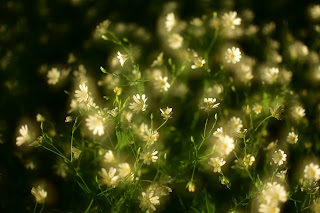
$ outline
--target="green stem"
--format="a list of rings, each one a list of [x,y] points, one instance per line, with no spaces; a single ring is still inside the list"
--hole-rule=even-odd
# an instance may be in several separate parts
[[[36,211],[37,205],[39,203],[36,202],[33,213],[37,212]]]
[[[88,213],[91,207],[94,200],[94,198],[92,198],[90,203],[89,204],[89,205],[86,210],[85,213]]]
[[[254,131],[258,131],[257,130],[263,122],[264,122],[268,119],[274,116],[271,115],[267,117],[262,121],[261,121]]]
[[[43,148],[59,156],[65,160],[69,161],[70,160],[66,159],[66,157],[60,154],[55,151],[54,151],[47,147],[43,146],[42,145]]]
[[[168,120],[167,118],[155,131],[158,131]]]
[[[41,208],[41,209],[39,213],[43,213],[42,212],[44,208],[44,201]]]

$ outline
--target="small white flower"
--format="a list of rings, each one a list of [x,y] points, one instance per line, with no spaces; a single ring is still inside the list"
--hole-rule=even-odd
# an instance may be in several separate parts
[[[47,196],[47,192],[40,186],[39,186],[36,188],[33,187],[31,190],[31,194],[34,195],[35,198],[37,203],[44,203],[45,200]]]
[[[207,163],[212,166],[213,166],[214,170],[212,171],[215,172],[220,173],[221,171],[221,167],[227,162],[223,160],[225,159],[218,157],[214,157],[216,158],[210,158],[210,161]]]
[[[263,189],[261,198],[263,202],[264,203],[270,206],[278,206],[279,202],[283,202],[287,201],[287,193],[284,187],[277,183],[278,182],[272,182],[274,183],[268,182],[264,190]]]
[[[133,110],[133,112],[137,113],[141,111],[145,111],[147,107],[146,103],[147,99],[146,95],[144,94],[140,96],[139,94],[135,94],[137,95],[133,95],[133,98],[134,102],[132,103],[130,103],[129,108]]]
[[[225,13],[222,17],[223,24],[226,28],[233,29],[234,29],[236,25],[237,26],[241,24],[241,18],[237,18],[237,12],[233,11],[228,12],[230,13]]]
[[[233,150],[235,148],[234,139],[231,137],[227,135],[222,135],[223,134],[219,135],[215,135],[218,139],[216,141],[216,152],[222,156],[226,156],[230,154]]]
[[[36,118],[37,122],[41,122],[45,121],[45,119],[42,115],[38,113],[36,116]]]
[[[146,192],[142,192],[142,196],[139,197],[140,203],[139,207],[144,211],[144,210],[148,210],[145,212],[156,211],[156,209],[154,205],[158,205],[160,204],[159,197],[154,195],[154,191],[148,191]]]
[[[109,187],[115,187],[117,184],[118,178],[115,174],[117,170],[115,168],[111,167],[110,168],[108,172],[103,168],[97,173],[103,178],[98,180],[98,184],[101,186],[106,185]]]
[[[175,25],[176,25],[176,21],[175,16],[173,12],[169,13],[168,13],[166,17],[165,26],[168,32],[170,32]]]
[[[65,119],[65,122],[68,123],[72,121],[72,117],[71,116],[67,116]]]
[[[212,110],[213,109],[217,108],[220,104],[221,103],[216,103],[216,98],[206,98],[202,99],[204,100],[204,105],[199,108],[204,109],[204,111],[208,112]]]
[[[294,144],[298,142],[298,135],[297,135],[293,132],[289,132],[288,136],[287,137],[287,142],[290,144]]]
[[[182,47],[183,41],[183,37],[176,33],[174,34],[172,34],[168,39],[169,47],[173,49],[180,49],[178,48]]]
[[[48,79],[48,84],[54,85],[57,84],[58,80],[59,82],[60,74],[60,70],[59,72],[57,68],[53,68],[50,71],[49,70],[47,75]]]
[[[170,89],[170,84],[168,82],[168,77],[164,76],[166,77],[159,76],[155,78],[155,87],[159,89],[161,91],[159,92],[168,91],[169,87]]]
[[[252,166],[253,162],[255,162],[255,157],[249,154],[247,155],[243,158],[243,164],[247,167]]]
[[[261,205],[260,203],[259,209],[259,213],[280,213],[280,209],[279,207],[266,204],[262,203]]]
[[[163,52],[161,52],[157,57],[157,59],[153,61],[153,62],[151,66],[152,67],[159,66],[163,64]]]
[[[158,158],[158,156],[156,156],[158,152],[158,151],[155,150],[151,151],[150,149],[146,149],[148,150],[143,151],[140,156],[140,159],[143,160],[144,165],[145,164],[150,165],[151,162],[156,162],[156,161]]]
[[[83,83],[79,85],[80,90],[76,90],[75,92],[75,96],[77,99],[78,103],[85,102],[87,101],[89,97],[88,88],[85,83]]]
[[[172,108],[170,107],[165,108],[167,109],[160,109],[161,115],[164,119],[168,119],[171,118],[172,112]]]
[[[277,164],[279,166],[283,164],[286,160],[286,156],[287,156],[280,148],[279,150],[274,152],[272,155],[272,159],[276,165]]]
[[[127,163],[123,163],[119,164],[119,176],[120,178],[124,178],[125,177],[131,173],[131,168],[129,164]]]
[[[72,152],[74,156],[75,159],[78,159],[81,153],[81,150],[74,147],[72,147]]]
[[[128,56],[123,54],[121,54],[118,50],[117,55],[117,57],[119,61],[121,66],[123,67],[124,64],[128,58]]]
[[[225,54],[225,58],[227,62],[227,63],[231,63],[236,64],[238,62],[240,62],[241,56],[241,52],[239,48],[234,47],[230,48],[232,49],[228,48]]]
[[[87,118],[86,119],[86,124],[89,130],[93,132],[94,135],[98,135],[100,136],[104,134],[104,123],[102,118],[98,115],[91,115]]]
[[[104,161],[110,163],[111,163],[115,162],[115,158],[112,151],[110,150],[109,150],[105,153],[104,157]]]
[[[283,170],[282,170],[277,173],[276,176],[281,179],[285,180],[286,175],[287,173],[287,169]]]
[[[298,120],[305,116],[305,109],[300,106],[298,106],[293,109],[292,114],[293,118],[297,119]]]
[[[196,69],[202,67],[203,67],[204,63],[205,65],[205,60],[200,57],[198,57],[194,59],[194,63],[191,67],[192,69]]]
[[[264,74],[264,80],[269,84],[271,84],[277,81],[279,74],[279,68],[273,67],[268,69],[267,69],[265,73]]]
[[[255,114],[260,114],[262,110],[262,106],[261,105],[256,103],[256,104],[253,105],[252,110],[253,110]]]
[[[30,134],[28,130],[28,126],[26,125],[22,126],[21,127],[19,131],[20,135],[20,137],[19,135],[16,139],[16,145],[19,146],[24,145],[22,144],[31,142],[31,138]]]
[[[236,117],[232,117],[228,123],[229,128],[230,126],[231,132],[237,133],[240,133],[242,128],[243,128],[242,120],[240,118]]]
[[[312,19],[316,20],[320,19],[320,5],[314,5],[310,8],[309,12]]]
[[[307,180],[312,181],[318,181],[320,178],[320,172],[319,165],[312,163],[308,164],[310,165],[305,166],[304,172],[304,176]]]

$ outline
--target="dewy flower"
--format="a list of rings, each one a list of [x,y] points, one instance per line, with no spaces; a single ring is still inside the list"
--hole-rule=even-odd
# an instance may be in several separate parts
[[[108,174],[104,168],[103,168],[97,173],[103,178],[98,180],[98,184],[101,186],[106,185],[109,187],[115,187],[117,183],[118,179],[118,176],[115,175],[116,171],[116,169],[112,167],[109,170]]]
[[[237,64],[235,63],[240,62],[241,56],[241,52],[239,48],[234,47],[230,48],[232,49],[228,48],[225,54],[225,58],[227,63],[230,63]]]
[[[166,77],[159,76],[155,78],[155,87],[159,89],[161,91],[159,92],[168,91],[169,87],[170,89],[170,84],[168,82],[168,77],[164,76]]]
[[[161,115],[164,119],[168,119],[171,118],[172,112],[172,108],[170,107],[165,108],[167,109],[160,109]]]
[[[192,69],[196,69],[202,67],[203,67],[204,63],[205,65],[205,60],[200,57],[198,57],[194,59],[194,63],[191,67]]]
[[[118,50],[117,55],[117,57],[119,61],[121,66],[123,67],[124,64],[128,58],[128,56],[123,54],[121,54]]]
[[[146,192],[142,192],[142,196],[139,197],[140,202],[141,201],[139,206],[143,211],[146,210],[148,210],[145,212],[156,211],[156,209],[154,205],[160,205],[159,196],[154,196],[154,191],[148,191]]]
[[[221,103],[216,103],[216,98],[204,98],[204,105],[199,108],[204,109],[204,111],[208,112],[212,110],[213,109],[217,108],[220,104]]]
[[[276,165],[277,164],[279,166],[283,164],[286,160],[286,156],[287,156],[280,148],[279,150],[274,152],[272,155],[272,159]]]
[[[312,163],[311,163],[305,167],[304,172],[304,176],[307,180],[312,181],[318,181],[320,178],[320,172],[319,165]]]
[[[241,24],[241,18],[237,18],[237,12],[233,11],[228,12],[230,13],[225,13],[222,17],[223,24],[226,28],[233,29],[234,29],[236,25],[237,26]]]
[[[173,12],[169,13],[168,13],[166,17],[165,26],[168,32],[170,32],[175,25],[176,23],[175,16]]]
[[[47,75],[48,79],[48,84],[54,85],[57,84],[58,80],[59,82],[60,74],[60,70],[59,72],[57,68],[53,68],[50,71],[49,70]]]
[[[30,134],[28,130],[28,126],[26,125],[22,126],[21,127],[19,131],[20,135],[20,137],[19,135],[16,139],[16,145],[19,146],[24,145],[22,144],[31,142],[31,138]]]
[[[145,111],[147,107],[146,103],[147,99],[146,95],[144,94],[141,95],[141,96],[138,94],[134,95],[133,94],[133,98],[134,102],[132,103],[130,103],[129,108],[133,110],[133,112],[137,113],[141,111]]]
[[[298,142],[298,135],[297,135],[293,132],[289,132],[288,136],[287,137],[287,142],[291,144],[294,144]]]
[[[145,164],[150,165],[151,162],[156,162],[156,161],[158,158],[158,156],[156,156],[158,152],[158,151],[155,150],[151,151],[150,149],[146,149],[148,150],[143,151],[140,156],[140,159],[143,160],[144,165]]]
[[[77,99],[78,103],[85,102],[87,101],[89,97],[88,88],[85,83],[83,83],[79,85],[80,90],[76,90],[75,92],[75,96]]]
[[[171,47],[173,49],[180,49],[178,48],[182,47],[183,41],[183,37],[176,33],[174,34],[172,34],[168,39],[169,47]]]
[[[89,130],[93,132],[94,135],[98,135],[100,136],[104,134],[104,123],[102,118],[98,115],[91,115],[87,118],[86,119],[86,124]]]
[[[221,167],[227,162],[222,158],[217,157],[213,158],[210,158],[210,161],[207,163],[212,166],[213,166],[214,169],[213,172],[217,172],[220,173],[221,171]]]
[[[119,164],[119,176],[120,178],[124,178],[125,177],[131,173],[131,168],[129,164],[127,163],[123,163]]]
[[[36,188],[33,187],[31,190],[31,194],[34,195],[35,198],[37,203],[44,203],[45,200],[47,196],[47,192],[40,186],[39,186]]]
[[[268,182],[264,190],[262,192],[262,196],[261,196],[263,203],[264,203],[270,206],[278,206],[279,202],[283,202],[287,201],[287,193],[284,187],[277,183],[278,182],[272,182],[274,183]]]

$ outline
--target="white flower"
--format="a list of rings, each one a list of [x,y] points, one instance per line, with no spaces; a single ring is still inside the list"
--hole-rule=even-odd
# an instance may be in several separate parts
[[[86,124],[89,130],[93,132],[94,135],[98,135],[100,136],[104,134],[104,123],[102,118],[98,115],[91,115],[87,118],[86,119]]]
[[[178,48],[182,47],[183,41],[183,37],[176,33],[174,34],[172,34],[168,39],[169,47],[173,49],[180,49]]]
[[[47,75],[48,79],[48,84],[54,85],[59,81],[60,75],[60,70],[59,72],[57,68],[53,68],[49,71],[48,71]]]
[[[146,95],[144,94],[141,95],[141,96],[138,94],[134,95],[133,94],[133,98],[134,102],[132,103],[130,103],[129,108],[133,110],[133,112],[138,113],[140,111],[145,111],[147,107],[146,103],[147,99]]]
[[[172,112],[172,108],[170,107],[165,108],[167,109],[160,109],[161,115],[163,118],[163,119],[167,119],[171,118]]]
[[[243,164],[247,167],[252,166],[253,162],[255,161],[255,157],[249,154],[247,155],[243,158]]]
[[[65,122],[68,123],[72,121],[72,117],[71,116],[67,116],[65,119]]]
[[[220,173],[221,171],[221,166],[222,166],[227,162],[223,160],[225,159],[218,157],[214,157],[216,158],[210,158],[210,161],[207,163],[210,165],[214,167],[214,168],[213,172],[217,172]]]
[[[311,18],[315,20],[316,20],[320,19],[320,5],[313,5],[310,9],[309,11],[310,13]]]
[[[192,69],[197,69],[198,68],[203,67],[204,63],[205,65],[205,60],[200,57],[198,57],[194,59],[194,65],[191,66]]]
[[[189,181],[186,187],[187,187],[189,192],[195,192],[196,186],[192,181]]]
[[[259,207],[259,213],[280,213],[280,208],[276,206],[272,206],[267,204],[262,203]]]
[[[222,17],[223,24],[226,28],[233,29],[234,29],[236,25],[240,25],[241,23],[241,18],[237,18],[237,12],[233,11],[228,12],[230,13],[225,13]]]
[[[85,102],[87,101],[89,97],[88,88],[85,83],[83,83],[79,85],[80,90],[76,90],[75,92],[75,96],[77,99],[78,103]]]
[[[222,156],[226,156],[230,154],[233,150],[235,148],[234,139],[231,137],[227,135],[217,135],[218,139],[216,141],[216,152]]]
[[[305,116],[305,109],[300,106],[298,106],[293,109],[292,114],[293,118],[297,119],[298,120]]]
[[[279,150],[274,152],[272,155],[272,159],[276,165],[277,164],[279,166],[283,164],[286,160],[286,156],[287,156],[280,148]]]
[[[143,160],[144,165],[145,164],[150,165],[151,162],[156,162],[156,161],[158,158],[158,156],[156,156],[158,152],[158,151],[155,150],[151,151],[150,149],[146,149],[148,150],[143,151],[140,156],[140,159]]]
[[[162,65],[163,63],[163,52],[161,52],[157,57],[157,59],[153,61],[152,65],[151,66],[151,67],[158,66]]]
[[[264,71],[263,75],[262,77],[265,82],[269,84],[272,84],[276,82],[278,78],[279,74],[279,68],[273,67],[265,70]]]
[[[274,183],[268,182],[264,190],[263,189],[261,198],[264,204],[271,206],[278,206],[279,202],[283,202],[287,201],[287,193],[284,187],[277,183],[278,182],[272,182]]]
[[[120,178],[124,178],[125,177],[131,173],[131,168],[129,164],[127,163],[123,163],[119,164],[119,176]]]
[[[124,64],[128,58],[128,56],[123,54],[121,54],[118,50],[117,55],[117,57],[119,61],[121,66],[123,67]]]
[[[159,196],[154,196],[154,191],[148,191],[146,192],[142,192],[142,196],[139,197],[140,203],[139,207],[142,208],[143,212],[145,210],[147,210],[147,212],[152,211],[156,211],[156,209],[154,205],[160,205]]]
[[[81,150],[74,147],[72,147],[72,152],[74,156],[75,159],[78,159],[81,153]]]
[[[287,142],[291,144],[294,144],[298,142],[298,135],[297,135],[293,132],[289,132],[288,136],[287,137]]]
[[[104,161],[110,163],[116,162],[115,161],[115,159],[112,151],[110,150],[109,150],[105,153],[104,157]]]
[[[21,127],[19,131],[20,135],[20,137],[19,135],[16,139],[16,145],[19,146],[24,145],[22,144],[31,142],[31,138],[30,134],[28,130],[28,126],[26,125],[22,126]]]
[[[168,13],[166,17],[165,26],[168,32],[170,32],[172,29],[176,24],[175,16],[173,12],[169,13]]]
[[[44,203],[45,200],[47,196],[47,192],[40,186],[39,186],[36,188],[33,187],[31,190],[31,194],[34,195],[35,198],[37,203]]]
[[[240,118],[236,117],[232,117],[228,123],[229,126],[231,130],[231,132],[238,133],[240,133],[242,128],[243,128],[242,121]]]
[[[204,109],[204,111],[208,112],[212,110],[213,109],[217,108],[220,104],[221,103],[216,103],[216,98],[204,98],[204,105],[199,108]]]
[[[164,76],[166,77],[159,76],[155,78],[155,87],[159,89],[161,91],[159,92],[168,91],[169,87],[170,89],[170,84],[168,82],[168,77]]]
[[[240,62],[241,56],[241,52],[239,48],[234,47],[230,48],[232,49],[228,48],[225,54],[225,58],[227,62],[227,63],[231,63],[236,64],[238,62]]]
[[[59,176],[63,178],[65,178],[67,175],[68,167],[64,161],[60,161],[58,162],[54,165],[55,173]]]
[[[253,110],[255,114],[260,114],[262,110],[262,106],[261,105],[256,103],[256,104],[253,105],[252,110]]]
[[[287,169],[279,171],[276,175],[277,177],[284,180],[286,176],[287,172]]]
[[[42,115],[38,113],[36,116],[36,118],[37,122],[41,122],[45,121],[45,119]]]
[[[98,180],[98,184],[101,186],[106,185],[109,187],[115,187],[117,185],[118,177],[119,176],[115,176],[115,174],[117,170],[115,168],[111,167],[109,170],[108,174],[104,168],[103,168],[97,173],[103,178]]]
[[[304,172],[304,176],[307,180],[312,181],[318,181],[320,178],[320,172],[319,165],[312,163],[311,163],[305,167]]]

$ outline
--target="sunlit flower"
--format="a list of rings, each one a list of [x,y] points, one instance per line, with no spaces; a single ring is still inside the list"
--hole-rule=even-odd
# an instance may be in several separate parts
[[[222,156],[226,156],[230,154],[233,150],[235,148],[234,139],[231,137],[227,135],[216,135],[217,139],[218,138],[215,142],[216,142],[216,152]]]
[[[168,32],[170,32],[174,26],[175,26],[176,22],[175,16],[173,12],[169,12],[171,13],[168,13],[166,17],[165,26]]]
[[[85,83],[83,83],[79,85],[80,90],[76,90],[75,92],[75,96],[77,99],[78,103],[85,102],[87,101],[89,97],[88,88]]]
[[[289,132],[288,136],[287,137],[287,142],[291,144],[294,144],[298,142],[298,135],[297,135],[293,132]]]
[[[170,89],[170,84],[168,82],[168,78],[167,76],[163,77],[161,76],[157,76],[155,79],[155,87],[159,89],[161,91],[159,92],[168,91],[169,87]]]
[[[237,12],[235,11],[231,11],[228,13],[224,13],[224,15],[222,17],[222,22],[225,27],[230,29],[234,29],[236,25],[237,26],[241,24],[241,18],[237,17]]]
[[[161,115],[164,119],[168,119],[171,118],[172,112],[172,108],[170,107],[165,108],[167,109],[160,109]]]
[[[273,68],[266,69],[263,74],[263,79],[266,83],[271,84],[275,83],[277,81],[279,74],[279,68],[275,67],[271,67]]]
[[[60,76],[60,72],[57,68],[52,68],[50,71],[49,70],[47,75],[48,79],[48,84],[55,85],[59,80]]]
[[[40,186],[39,186],[36,188],[33,187],[31,190],[31,194],[34,195],[35,198],[37,203],[44,203],[45,200],[47,196],[47,192]]]
[[[259,213],[280,213],[280,208],[276,206],[274,206],[267,204],[262,203],[261,205],[260,203],[259,209]]]
[[[287,201],[287,192],[284,187],[277,183],[278,182],[272,182],[274,183],[268,182],[270,183],[267,183],[265,188],[262,192],[261,197],[262,203],[264,203],[270,206],[278,206],[279,203]]]
[[[134,102],[130,103],[129,108],[133,110],[133,112],[137,113],[141,111],[145,111],[147,107],[146,103],[147,99],[146,95],[144,94],[141,95],[141,96],[138,94],[134,95],[133,94],[133,98]]]
[[[117,184],[118,178],[115,174],[117,170],[115,168],[111,167],[110,168],[108,172],[103,168],[97,173],[103,178],[98,180],[98,184],[101,186],[106,185],[109,187],[115,187]]]
[[[309,163],[311,164],[305,166],[304,172],[304,176],[307,180],[314,181],[318,181],[320,178],[320,172],[319,165],[313,163]]]
[[[169,47],[171,47],[173,49],[180,49],[178,48],[182,47],[183,41],[183,37],[176,33],[171,35],[170,36],[168,39]]]
[[[148,150],[145,150],[141,153],[140,158],[142,161],[143,159],[143,163],[149,165],[150,165],[151,162],[156,162],[156,161],[158,158],[158,156],[156,156],[158,152],[158,151],[155,150],[151,151],[151,149],[146,149]]]
[[[207,112],[211,111],[213,109],[217,108],[220,104],[221,103],[216,103],[216,98],[205,98],[203,99],[204,101],[203,106],[200,106],[200,108]]]
[[[260,114],[262,110],[262,106],[259,104],[254,104],[252,108],[252,110],[253,110],[255,114]]]
[[[104,134],[104,123],[102,118],[98,115],[91,115],[87,118],[86,119],[86,124],[88,128],[94,135],[98,135],[100,136]]]
[[[22,126],[21,127],[19,131],[20,135],[20,137],[19,135],[16,139],[16,145],[19,146],[24,145],[22,144],[31,142],[31,138],[30,134],[28,130],[28,126],[26,125]]]
[[[198,57],[194,59],[194,63],[191,67],[192,69],[196,69],[202,67],[203,67],[204,63],[205,65],[205,60],[200,57]]]
[[[128,58],[128,56],[124,54],[121,54],[118,50],[117,55],[117,57],[119,61],[121,66],[123,67],[124,64]]]
[[[230,126],[231,132],[237,133],[240,133],[242,128],[243,128],[242,120],[240,118],[236,117],[232,117],[228,123],[229,128]]]
[[[246,155],[243,159],[243,164],[247,167],[252,166],[255,161],[255,157],[250,154]]]
[[[115,162],[115,158],[112,151],[110,150],[109,150],[105,153],[104,157],[104,161],[110,163],[111,163]]]
[[[239,48],[233,47],[232,48],[228,48],[225,54],[225,58],[227,62],[227,63],[231,63],[236,64],[238,62],[240,62],[241,56],[241,52]]]
[[[277,164],[279,166],[283,164],[286,160],[286,156],[287,156],[280,148],[279,150],[274,152],[272,155],[272,159],[276,165]]]
[[[151,66],[152,67],[159,66],[163,64],[163,52],[161,52],[157,57],[157,59],[153,61],[153,62]]]
[[[214,170],[212,171],[215,172],[220,173],[221,171],[221,167],[227,162],[223,160],[225,159],[218,157],[214,157],[216,158],[210,158],[210,161],[207,163],[212,166],[213,166]]]
[[[295,106],[297,107],[294,107],[291,113],[293,117],[294,118],[298,120],[305,116],[305,109],[300,106]]]
[[[154,195],[154,191],[148,191],[146,192],[142,192],[142,196],[139,197],[140,203],[139,207],[144,211],[144,210],[148,210],[145,212],[156,211],[155,205],[159,205],[160,204],[159,197]]]
[[[125,177],[131,173],[131,168],[129,164],[127,163],[123,163],[119,164],[119,176],[120,178],[124,178]]]

